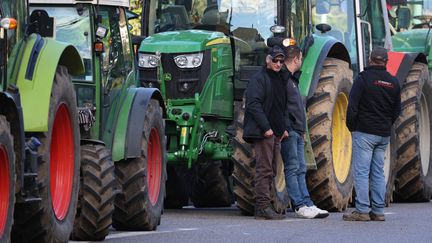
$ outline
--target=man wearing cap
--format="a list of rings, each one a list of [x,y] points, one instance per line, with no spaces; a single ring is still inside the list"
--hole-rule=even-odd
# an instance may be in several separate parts
[[[249,81],[246,90],[246,105],[245,110],[243,139],[248,142],[254,144],[256,156],[255,190],[256,194],[255,219],[283,219],[284,215],[276,213],[271,204],[270,193],[271,186],[276,173],[277,162],[280,157],[280,141],[286,134],[286,112],[286,83],[281,76],[280,71],[284,62],[285,54],[283,49],[278,46],[271,47],[266,58],[266,66],[256,73],[253,78]]]
[[[346,125],[352,133],[353,145],[352,161],[354,174],[354,186],[356,195],[355,204],[355,211],[343,215],[343,220],[350,221],[384,221],[385,195],[386,191],[385,178],[383,169],[384,165],[384,157],[386,149],[389,143],[391,130],[392,125],[399,116],[401,109],[400,85],[397,79],[386,71],[386,66],[388,58],[387,49],[380,47],[376,47],[372,52],[369,59],[369,66],[362,72],[358,76],[355,80],[349,96]],[[369,200],[369,184],[370,190],[371,203]],[[371,204],[371,211],[368,209]]]

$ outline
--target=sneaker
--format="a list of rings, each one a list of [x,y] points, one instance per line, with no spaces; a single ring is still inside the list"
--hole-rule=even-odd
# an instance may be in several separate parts
[[[376,214],[372,212],[370,212],[369,215],[371,220],[374,221],[385,221],[385,217],[384,214]]]
[[[307,219],[317,218],[315,217],[319,214],[318,211],[306,206],[303,206],[296,210],[295,211],[297,215],[303,218],[309,218]]]
[[[329,212],[326,210],[321,209],[316,206],[317,205],[313,205],[308,207],[318,212],[317,216],[314,218],[325,218],[329,216]]]
[[[256,209],[255,214],[255,219],[276,220],[280,220],[285,218],[285,216],[281,214],[276,213],[272,207],[269,206],[263,209]]]
[[[370,221],[371,219],[368,213],[361,213],[356,211],[352,211],[354,212],[344,214],[343,216],[343,220],[348,221]]]

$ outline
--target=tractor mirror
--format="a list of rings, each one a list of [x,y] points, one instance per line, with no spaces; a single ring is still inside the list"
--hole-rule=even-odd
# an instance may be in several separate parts
[[[131,40],[134,51],[134,53],[138,53],[138,50],[142,42],[145,38],[144,36],[131,35]]]
[[[126,17],[128,20],[137,19],[139,18],[139,15],[129,10],[126,10]]]
[[[406,7],[399,7],[397,11],[398,27],[400,29],[408,29],[410,25],[411,13],[410,9]]]
[[[332,28],[331,26],[325,23],[321,23],[321,24],[316,25],[316,29],[320,31],[321,33],[325,33],[331,30]]]
[[[322,1],[318,1],[316,7],[316,13],[319,14],[328,14],[330,11],[330,5],[327,1],[321,0]]]
[[[108,28],[104,26],[99,24],[96,31],[96,36],[101,39],[105,38],[107,36],[108,32]]]
[[[31,13],[30,18],[29,17],[30,23],[28,29],[28,34],[37,33],[41,35],[43,37],[54,37],[54,18],[50,17],[49,17],[48,13],[44,10],[35,10]]]

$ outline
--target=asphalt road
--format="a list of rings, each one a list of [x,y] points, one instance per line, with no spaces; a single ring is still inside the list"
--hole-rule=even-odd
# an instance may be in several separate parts
[[[286,219],[280,221],[256,220],[252,217],[242,216],[236,207],[228,208],[198,209],[190,207],[179,210],[165,210],[161,224],[156,231],[148,232],[127,232],[111,231],[104,242],[114,243],[156,242],[160,243],[175,242],[224,242],[263,242],[267,243],[274,242],[311,242],[315,243],[322,242],[340,243],[353,242],[381,242],[390,243],[403,242],[416,243],[423,242],[432,243],[432,203],[407,204],[392,204],[386,211],[386,222],[346,222],[342,220],[342,213],[331,213],[327,219],[304,219],[296,218],[294,213],[288,212]]]

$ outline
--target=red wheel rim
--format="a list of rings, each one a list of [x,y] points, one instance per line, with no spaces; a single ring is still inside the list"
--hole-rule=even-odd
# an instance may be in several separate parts
[[[150,201],[153,206],[157,203],[160,191],[161,174],[162,168],[162,161],[160,137],[156,128],[152,128],[148,145],[147,171],[147,177],[148,193]]]
[[[63,220],[67,214],[69,208],[72,190],[74,171],[74,142],[71,121],[68,108],[65,104],[61,104],[57,111],[54,122],[50,151],[50,190],[53,208],[55,215],[59,220]]]
[[[9,177],[10,179],[9,170],[9,160],[7,152],[4,146],[0,144],[0,238],[3,236],[5,228],[8,215],[9,201],[10,192],[10,188]]]

